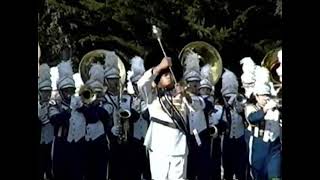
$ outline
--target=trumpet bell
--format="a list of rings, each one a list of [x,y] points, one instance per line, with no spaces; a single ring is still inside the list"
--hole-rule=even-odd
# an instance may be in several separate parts
[[[263,59],[261,65],[262,66],[266,68],[270,71],[270,79],[274,84],[275,86],[279,86],[281,84],[280,79],[276,71],[277,69],[280,65],[280,63],[277,56],[279,50],[280,52],[281,48],[277,48],[277,49],[272,50],[267,53]]]
[[[85,85],[81,86],[81,87],[79,91],[79,95],[81,96],[82,100],[85,104],[89,104],[93,102],[96,98],[96,95],[92,89]]]
[[[221,76],[223,68],[222,59],[218,51],[211,45],[203,41],[196,41],[188,44],[182,49],[179,55],[179,59],[181,62],[182,66],[184,66],[184,62],[187,56],[190,52],[194,52],[201,56],[200,61],[200,66],[203,66],[207,64],[210,64],[212,72],[213,72],[213,77],[214,85],[217,83]]]
[[[110,54],[111,52],[111,51],[100,49],[96,50],[94,50],[89,52],[83,56],[79,65],[79,71],[82,79],[84,83],[90,78],[89,73],[92,63],[95,63],[100,62],[100,64],[104,65],[105,63],[105,58],[109,52]],[[126,72],[124,64],[118,55],[118,67],[120,71],[120,80],[121,84],[124,84],[126,79]]]

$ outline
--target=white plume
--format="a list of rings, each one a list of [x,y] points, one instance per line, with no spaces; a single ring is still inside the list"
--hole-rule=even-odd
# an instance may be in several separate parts
[[[72,64],[71,60],[67,60],[69,61],[62,61],[58,66],[59,78],[57,82],[57,88],[59,89],[69,87],[75,87],[75,83],[73,77],[73,73]]]
[[[40,81],[47,80],[51,80],[50,67],[49,68],[48,64],[44,63],[40,65],[39,68],[39,79]]]
[[[58,66],[59,77],[60,79],[66,77],[72,77],[73,75],[72,63],[71,60],[67,60],[69,61],[62,61]]]
[[[56,90],[57,90],[57,82],[59,78],[59,72],[57,66],[53,67],[51,67],[50,70],[52,85],[53,91]]]
[[[189,72],[194,71],[200,72],[200,58],[199,60],[200,56],[196,53],[192,52],[188,54],[186,58],[184,63],[185,67],[185,72]]]
[[[257,66],[255,72],[255,82],[258,83],[264,83],[266,84],[270,82],[270,74],[268,70],[269,69],[264,68],[266,67]]]
[[[225,69],[225,71],[222,75],[222,85],[221,92],[223,95],[230,94],[234,94],[238,93],[238,88],[239,84],[238,83],[237,78],[234,73],[227,69]]]
[[[202,79],[207,79],[211,84],[212,85],[214,84],[213,73],[210,65],[208,64],[204,65],[201,69],[201,75]]]
[[[247,57],[243,58],[240,62],[241,66],[242,64],[242,69],[244,73],[254,73],[256,66],[256,65],[252,59],[251,57]]]
[[[104,63],[105,68],[110,69],[114,67],[118,67],[118,57],[114,51],[109,51],[109,52],[105,54],[105,65]]]
[[[144,61],[141,57],[137,56],[136,56],[130,60],[131,66],[131,70],[133,71],[134,75],[143,74],[145,72]]]
[[[79,73],[75,73],[73,76],[73,78],[75,82],[76,91],[76,95],[78,95],[78,93],[82,85],[84,84],[81,77],[80,73],[78,72]]]
[[[92,79],[98,81],[102,83],[104,82],[104,70],[103,66],[99,63],[93,63],[90,69],[89,73],[90,79]]]

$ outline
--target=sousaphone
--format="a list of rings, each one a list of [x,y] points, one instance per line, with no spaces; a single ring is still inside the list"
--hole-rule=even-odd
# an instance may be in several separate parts
[[[274,84],[275,87],[277,87],[281,86],[280,78],[277,73],[276,71],[277,69],[280,65],[280,63],[277,55],[279,50],[280,52],[281,48],[276,48],[278,49],[274,49],[268,52],[263,59],[261,65],[262,66],[268,69],[270,73],[270,79]]]
[[[181,61],[181,65],[184,67],[185,62],[184,64],[186,58],[188,54],[192,52],[197,53],[200,57],[200,67],[205,66],[203,65],[209,64],[211,65],[211,69],[213,73],[213,81],[214,85],[218,82],[221,76],[223,68],[222,59],[218,51],[211,45],[205,42],[201,41],[196,41],[188,44],[182,49],[179,55],[179,60]]]
[[[100,62],[100,64],[104,66],[105,62],[105,58],[108,54],[113,52],[111,51],[99,49],[98,50],[94,50],[89,52],[83,56],[79,65],[79,71],[82,79],[84,83],[90,78],[89,73],[89,72],[93,62],[94,63]],[[126,72],[125,67],[123,62],[117,54],[117,65],[120,71],[120,82],[121,86],[124,85],[126,78]]]

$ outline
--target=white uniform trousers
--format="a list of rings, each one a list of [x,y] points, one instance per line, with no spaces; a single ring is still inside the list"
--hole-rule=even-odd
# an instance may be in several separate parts
[[[152,178],[154,180],[186,180],[187,160],[187,155],[181,155],[175,156],[165,155],[161,153],[153,151],[153,152],[149,150],[150,166]]]

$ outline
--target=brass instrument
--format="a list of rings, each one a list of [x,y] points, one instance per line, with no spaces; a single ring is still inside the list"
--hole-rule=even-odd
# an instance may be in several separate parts
[[[276,70],[280,65],[280,63],[277,56],[279,50],[281,50],[281,48],[277,48],[277,49],[272,50],[267,53],[263,59],[261,65],[262,66],[266,68],[270,71],[270,80],[274,83],[274,87],[280,87],[281,85],[280,78],[277,73]]]
[[[124,109],[120,109],[118,113],[119,113],[120,119],[119,126],[120,124],[120,134],[118,139],[118,143],[124,143],[128,141],[128,136],[130,127],[129,120],[130,116],[131,118],[131,112],[128,110]]]
[[[277,103],[277,107],[280,108],[282,107],[282,97],[281,92],[282,88],[282,84],[278,75],[276,71],[277,69],[280,65],[280,63],[278,59],[278,51],[279,51],[283,48],[279,48],[272,50],[266,54],[266,55],[263,59],[261,65],[262,66],[268,69],[270,73],[270,79],[272,83],[273,83],[275,88],[278,88],[277,93],[277,97],[271,97],[271,99],[275,101]]]
[[[122,102],[125,97],[125,93],[124,95],[122,90],[125,84],[126,78],[126,70],[123,62],[118,55],[117,61],[117,65],[120,71],[120,101],[120,105],[118,109],[115,109],[114,120],[114,125],[120,127],[120,134],[118,138],[118,142],[121,143],[126,142],[128,138],[129,128],[129,121],[128,121],[131,116],[131,112],[126,108],[121,107]],[[85,82],[90,79],[89,73],[92,63],[96,63],[98,62],[103,65],[104,65],[106,60],[105,58],[111,51],[99,49],[98,50],[94,50],[87,53],[82,59],[79,65],[79,70],[81,77],[84,83]],[[82,94],[83,99],[88,100],[86,101],[91,102],[94,100],[95,96],[93,91],[89,88],[85,86],[83,86],[83,91],[79,90],[79,94]]]
[[[200,67],[201,67],[207,64],[210,64],[213,77],[213,85],[215,85],[221,77],[223,68],[222,59],[218,51],[211,45],[203,41],[196,41],[188,44],[183,48],[179,54],[179,60],[180,60],[183,67],[185,67],[185,63],[184,62],[188,54],[192,52],[197,53],[200,57]]]
[[[83,56],[79,65],[79,71],[82,79],[84,83],[90,78],[89,73],[91,66],[92,62],[93,63],[101,62],[99,63],[103,65],[105,64],[105,58],[108,53],[111,53],[111,51],[99,49],[98,50],[94,50],[89,52]],[[120,71],[120,81],[122,85],[125,83],[126,77],[126,72],[124,64],[118,55],[118,67]]]
[[[210,44],[203,41],[195,41],[186,45],[180,52],[178,57],[180,61],[182,66],[185,67],[185,60],[189,53],[195,53],[199,55],[200,57],[200,68],[207,64],[209,64],[211,68],[212,76],[210,81],[213,81],[211,85],[215,85],[219,80],[222,74],[223,67],[222,60],[222,59],[219,53],[216,49],[216,48],[211,45]],[[213,140],[216,137],[217,133],[217,128],[214,126],[208,129],[209,133]],[[185,86],[185,82],[184,82],[180,84],[182,85],[180,86]]]
[[[124,91],[124,92],[120,97],[120,103],[118,111],[118,126],[120,126],[120,134],[118,138],[118,142],[119,144],[126,143],[128,139],[129,129],[130,131],[130,125],[129,120],[131,116],[130,105],[131,104],[130,101],[131,98],[129,94]]]
[[[96,94],[90,87],[86,85],[82,85],[80,88],[79,92],[79,96],[81,97],[83,103],[86,104],[90,104],[94,101],[96,100]]]
[[[105,58],[109,52],[110,54],[111,52],[112,51],[97,49],[99,50],[95,50],[91,51],[84,55],[79,64],[79,71],[81,78],[84,83],[88,81],[90,78],[89,72],[91,67],[93,63],[99,63],[103,65],[105,64]],[[126,72],[124,64],[118,55],[117,63],[119,64],[117,64],[120,71],[120,83],[122,86],[125,82],[126,78]],[[89,87],[83,86],[82,85],[84,92],[81,94],[88,97],[95,98],[94,94],[95,94]],[[89,99],[84,97],[85,100],[87,100],[87,102],[93,101],[95,99]],[[80,90],[79,91],[79,95],[80,95]]]

